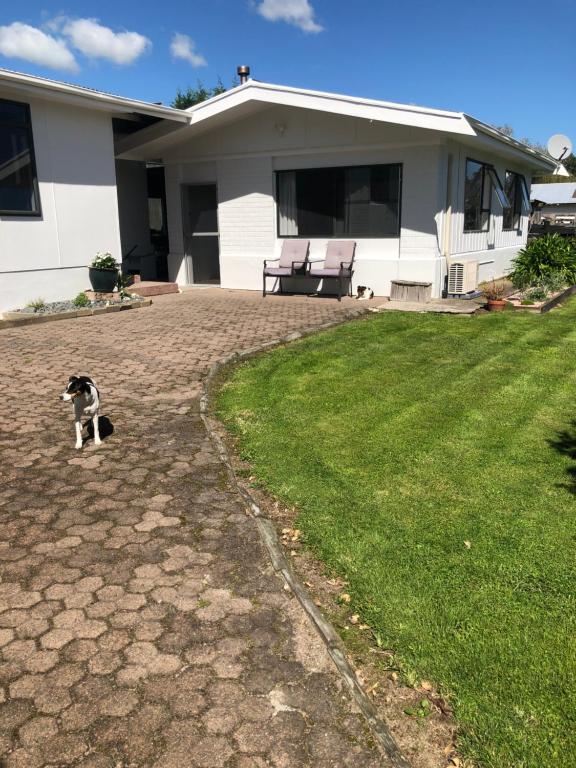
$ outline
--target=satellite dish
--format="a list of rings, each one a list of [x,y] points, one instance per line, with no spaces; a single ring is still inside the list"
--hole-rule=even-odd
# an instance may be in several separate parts
[[[560,134],[555,134],[548,140],[547,147],[549,153],[551,157],[559,161],[569,156],[572,152],[572,142],[567,136]]]

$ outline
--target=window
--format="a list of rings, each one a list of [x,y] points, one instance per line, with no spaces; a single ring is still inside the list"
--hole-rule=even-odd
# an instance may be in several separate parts
[[[464,210],[464,231],[487,231],[489,227],[489,222],[491,210],[492,186],[492,180],[488,170],[488,165],[468,159],[466,163],[466,168]]]
[[[336,237],[345,236],[362,238],[398,236],[400,224],[401,164],[312,169],[277,172],[278,237]]]
[[[505,211],[509,204],[509,199],[495,169],[492,165],[468,159],[466,163],[466,171],[464,199],[464,231],[488,231],[490,224],[492,193],[495,192],[499,204]]]
[[[19,215],[40,215],[40,204],[35,164],[29,107],[25,104],[0,99],[0,214]]]
[[[531,205],[525,179],[523,175],[510,171],[506,171],[505,182],[505,191],[509,202],[508,206],[504,208],[503,215],[503,229],[507,230],[520,229],[522,215],[528,215],[531,211]]]

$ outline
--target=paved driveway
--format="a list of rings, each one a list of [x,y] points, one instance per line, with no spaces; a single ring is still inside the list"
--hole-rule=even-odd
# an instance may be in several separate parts
[[[230,487],[198,416],[199,378],[211,362],[227,353],[339,315],[347,305],[320,299],[260,297],[254,294],[197,289],[179,296],[159,297],[150,309],[0,331],[0,751],[8,768],[74,765],[86,768],[136,768],[340,766],[371,768],[382,764],[361,719],[345,695],[322,646],[296,603],[272,572],[253,523]],[[99,450],[89,441],[82,452],[75,452],[71,410],[57,399],[70,373],[91,373],[102,390],[103,412],[114,428]]]

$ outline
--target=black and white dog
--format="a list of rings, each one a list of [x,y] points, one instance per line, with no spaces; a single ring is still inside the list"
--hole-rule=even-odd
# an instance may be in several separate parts
[[[94,434],[94,441],[95,445],[100,445],[101,441],[99,433],[99,415],[100,401],[99,392],[92,379],[86,376],[71,376],[65,390],[60,396],[60,400],[73,403],[76,433],[76,438],[75,449],[81,449],[83,445],[82,436],[82,415],[87,416],[92,419]]]
[[[369,287],[365,286],[357,286],[357,294],[356,298],[359,300],[368,300],[373,298],[374,294],[373,290]]]

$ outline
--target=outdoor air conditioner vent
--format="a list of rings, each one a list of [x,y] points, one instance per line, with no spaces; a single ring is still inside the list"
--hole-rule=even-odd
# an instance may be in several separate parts
[[[457,295],[472,293],[477,289],[478,261],[469,261],[467,262],[453,262],[449,265],[448,278],[448,294]]]

